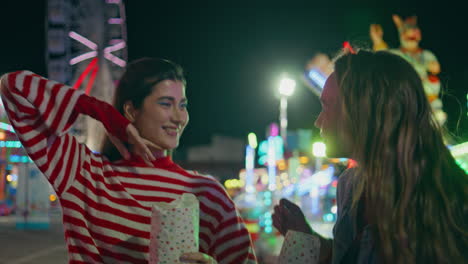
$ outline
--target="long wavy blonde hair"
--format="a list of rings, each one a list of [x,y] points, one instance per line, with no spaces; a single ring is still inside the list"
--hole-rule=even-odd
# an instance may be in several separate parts
[[[468,178],[465,172],[457,165],[443,141],[439,126],[434,119],[419,76],[410,64],[399,56],[386,52],[370,52],[361,50],[354,54],[349,53],[343,54],[335,60],[335,71],[338,79],[341,95],[341,103],[349,138],[352,143],[352,155],[359,163],[357,170],[358,179],[353,194],[353,205],[355,209],[361,198],[365,197],[366,218],[373,228],[379,255],[382,263],[468,263],[468,219],[467,208]]]

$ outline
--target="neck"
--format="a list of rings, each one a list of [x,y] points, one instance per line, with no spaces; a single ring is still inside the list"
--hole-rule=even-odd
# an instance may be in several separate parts
[[[159,158],[163,158],[168,156],[169,151],[165,149],[164,150],[158,149],[156,149],[149,147],[151,152],[152,152],[153,156],[157,159]],[[133,148],[132,146],[131,151],[132,153],[136,153],[135,152]]]
[[[168,156],[168,150],[162,150],[156,149],[158,150],[152,149],[151,150],[153,155],[156,159],[166,157]]]

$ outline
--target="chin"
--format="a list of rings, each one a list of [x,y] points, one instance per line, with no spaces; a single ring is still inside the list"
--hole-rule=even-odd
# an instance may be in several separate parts
[[[172,150],[178,147],[179,143],[178,145],[178,141],[177,143],[171,142],[165,142],[161,144],[161,147],[165,150]]]
[[[327,144],[326,155],[329,158],[348,158],[347,152],[342,149],[335,148],[335,147],[331,145],[329,147]]]

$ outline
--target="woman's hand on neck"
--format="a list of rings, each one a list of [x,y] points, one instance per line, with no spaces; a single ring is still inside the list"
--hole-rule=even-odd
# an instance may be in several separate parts
[[[161,158],[167,157],[169,153],[169,151],[164,149],[163,150],[159,149],[151,148],[150,146],[150,149],[153,155],[156,159]]]

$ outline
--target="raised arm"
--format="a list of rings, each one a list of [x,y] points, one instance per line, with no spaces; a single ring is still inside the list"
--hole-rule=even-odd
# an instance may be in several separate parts
[[[129,122],[116,111],[113,107],[106,103],[95,99],[65,85],[50,80],[28,71],[19,71],[3,75],[1,79],[1,96],[10,122],[28,154],[47,178],[59,195],[66,191],[73,181],[76,175],[81,173],[84,164],[92,160],[101,163],[101,159],[91,152],[84,144],[80,144],[73,136],[67,134],[68,130],[76,120],[79,114],[86,114],[102,122],[109,132],[122,140],[126,140],[126,128]]]

